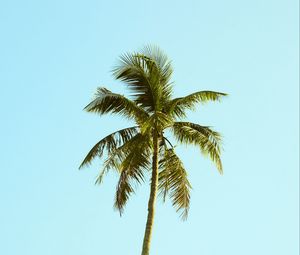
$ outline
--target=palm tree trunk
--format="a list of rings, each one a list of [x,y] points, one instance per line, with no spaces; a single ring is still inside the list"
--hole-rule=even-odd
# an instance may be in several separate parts
[[[154,148],[153,149],[152,168],[152,172],[151,187],[150,196],[148,204],[148,215],[147,220],[144,237],[143,244],[142,255],[149,255],[151,236],[154,220],[155,205],[157,189],[158,179],[158,135],[154,133],[153,140],[153,144]]]

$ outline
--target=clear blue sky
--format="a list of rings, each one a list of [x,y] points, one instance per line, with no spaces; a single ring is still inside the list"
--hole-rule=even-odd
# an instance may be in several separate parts
[[[139,49],[150,43],[159,45],[173,61],[176,97],[200,90],[217,90],[231,94],[221,103],[212,103],[198,107],[197,113],[189,113],[189,120],[213,127],[224,135],[224,176],[219,175],[213,165],[194,148],[179,147],[178,151],[189,173],[193,188],[189,221],[182,222],[169,203],[158,202],[152,246],[152,254],[159,255],[298,255],[299,172],[299,111],[298,62],[299,48],[298,1],[294,0],[162,1],[71,1],[67,0],[25,1],[2,0],[0,4],[0,56],[1,112],[0,233],[0,254],[11,255],[92,255],[139,254],[143,236],[149,190],[147,185],[139,188],[136,195],[132,197],[122,218],[112,208],[117,175],[112,174],[106,177],[103,187],[95,186],[94,181],[102,162],[97,162],[91,168],[79,171],[77,166],[94,143],[113,130],[127,126],[127,122],[119,117],[99,117],[82,111],[83,107],[89,102],[97,86],[105,86],[117,92],[126,93],[122,84],[113,80],[110,72],[120,54]]]

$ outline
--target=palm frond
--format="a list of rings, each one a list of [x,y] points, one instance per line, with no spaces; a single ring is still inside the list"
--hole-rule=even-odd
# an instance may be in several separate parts
[[[221,152],[221,135],[217,132],[208,127],[188,122],[175,122],[172,128],[175,136],[178,141],[182,143],[188,144],[192,144],[200,147],[201,150],[204,155],[208,155],[215,164],[221,175],[223,173],[221,160],[220,156]]]
[[[173,206],[175,207],[177,212],[181,211],[181,216],[184,220],[187,218],[190,205],[190,195],[191,185],[187,177],[187,173],[180,159],[175,153],[173,149],[166,149],[164,157],[160,162],[160,170],[158,179],[159,185],[158,183],[159,194],[163,197],[164,201],[166,197],[169,193],[169,196],[172,201]]]
[[[147,67],[145,61],[135,53],[133,54],[128,53],[120,56],[120,64],[113,70],[113,74],[115,78],[124,82],[128,85],[128,88],[133,92],[132,96],[134,100],[138,105],[142,107],[148,111],[154,111],[156,103],[156,92],[155,88],[149,79],[149,75],[147,71]]]
[[[80,169],[84,166],[90,164],[93,159],[97,156],[102,158],[103,153],[105,150],[109,153],[110,153],[118,147],[130,140],[135,135],[138,133],[138,127],[130,127],[115,132],[107,136],[94,145],[92,149],[89,152],[81,164],[79,168]]]
[[[149,46],[144,49],[141,53],[125,54],[120,57],[120,63],[113,71],[115,78],[125,82],[133,93],[134,100],[138,105],[151,112],[155,110],[160,110],[163,102],[170,98],[172,90],[171,84],[169,81],[172,73],[172,69],[170,61],[168,61],[167,57],[157,48]]]
[[[151,142],[150,137],[140,134],[139,133],[133,141],[129,142],[125,153],[126,155],[121,159],[121,163],[119,165],[120,176],[117,187],[116,192],[114,207],[122,214],[125,205],[130,195],[134,190],[132,183],[134,182],[140,184],[144,179],[144,171],[148,169],[150,165],[151,146]]]
[[[163,100],[166,100],[170,98],[172,94],[172,84],[170,80],[173,72],[173,70],[171,62],[168,58],[167,56],[159,47],[151,45],[149,45],[144,48],[142,52],[148,65],[149,65],[150,75],[151,76],[159,77],[158,82],[161,89],[161,95]]]
[[[116,192],[114,207],[122,214],[126,203],[131,193],[134,193],[134,183],[140,184],[144,179],[144,171],[148,169],[151,161],[149,161],[151,153],[152,143],[150,136],[138,133],[120,146],[111,150],[109,154],[107,159],[105,160],[103,168],[100,172],[96,180],[96,184],[101,184],[104,176],[109,170],[113,169],[117,170],[120,174],[119,180],[117,185]]]
[[[102,169],[98,175],[96,179],[96,184],[101,184],[103,179],[104,175],[108,173],[108,171],[112,169],[117,170],[120,174],[122,170],[121,165],[123,161],[125,161],[126,157],[130,154],[137,154],[141,152],[144,153],[150,154],[152,143],[151,145],[151,141],[149,137],[140,133],[135,134],[133,137],[122,144],[122,145],[111,150],[108,156],[104,162],[103,168]]]
[[[222,97],[227,95],[227,94],[219,92],[209,91],[200,91],[191,94],[187,96],[183,97],[176,98],[172,100],[166,105],[165,110],[167,113],[182,118],[180,117],[185,117],[185,112],[187,109],[192,110],[194,110],[196,102],[197,103],[204,103],[210,101],[219,101]]]
[[[147,118],[148,114],[140,107],[134,102],[122,95],[114,93],[107,89],[100,86],[95,94],[95,99],[84,108],[87,112],[92,112],[100,114],[100,115],[108,113],[116,113],[124,116],[130,119],[134,118],[137,122],[141,122]]]

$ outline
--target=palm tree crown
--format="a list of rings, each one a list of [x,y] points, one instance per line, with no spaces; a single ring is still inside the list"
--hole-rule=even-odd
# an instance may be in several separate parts
[[[149,205],[154,204],[157,189],[164,199],[169,196],[175,209],[180,212],[183,219],[187,217],[190,205],[190,193],[191,185],[187,177],[187,173],[180,159],[176,154],[174,148],[164,134],[165,130],[170,130],[179,143],[190,144],[198,146],[203,154],[208,155],[215,164],[220,173],[222,173],[222,166],[220,157],[221,145],[221,135],[209,127],[184,121],[187,110],[194,110],[196,103],[204,103],[208,101],[218,101],[227,94],[213,91],[199,91],[184,97],[172,98],[172,87],[171,76],[173,71],[170,60],[158,47],[146,47],[143,51],[131,54],[126,54],[120,57],[120,64],[113,71],[114,78],[125,83],[131,93],[130,98],[113,92],[103,87],[97,89],[94,99],[85,107],[86,111],[96,113],[100,115],[111,113],[119,114],[134,121],[137,125],[114,132],[102,139],[92,148],[83,161],[80,168],[91,163],[95,157],[106,157],[102,171],[98,175],[96,182],[100,184],[105,174],[112,169],[116,170],[119,174],[114,205],[121,213],[129,197],[134,191],[135,183],[141,184],[145,179],[145,172],[152,172],[151,191]],[[149,254],[145,252],[141,254]]]

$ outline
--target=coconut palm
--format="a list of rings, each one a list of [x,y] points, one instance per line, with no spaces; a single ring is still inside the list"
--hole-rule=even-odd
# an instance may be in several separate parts
[[[119,175],[114,203],[114,207],[122,214],[125,206],[136,185],[144,182],[149,171],[151,173],[150,194],[148,205],[148,213],[141,255],[148,255],[153,224],[156,198],[158,192],[164,200],[169,196],[176,211],[180,212],[182,219],[187,219],[190,204],[190,195],[191,185],[187,177],[187,173],[180,158],[176,155],[174,147],[166,136],[165,131],[170,130],[179,143],[197,145],[204,155],[208,155],[215,164],[220,173],[222,173],[222,166],[220,157],[221,135],[209,127],[189,122],[183,121],[186,116],[186,110],[194,110],[196,103],[204,103],[208,101],[218,101],[227,94],[211,91],[201,91],[182,97],[172,98],[172,84],[171,80],[172,66],[166,55],[159,48],[149,46],[140,52],[122,55],[120,59],[120,63],[113,71],[114,78],[125,83],[131,93],[130,97],[115,93],[103,87],[97,89],[94,99],[84,108],[87,112],[91,112],[101,115],[109,113],[119,114],[135,122],[135,126],[130,127],[114,132],[102,139],[92,148],[83,161],[80,168],[91,163],[95,157],[105,157],[104,165],[96,180],[99,185],[102,181],[104,176],[111,170],[115,170]]]

